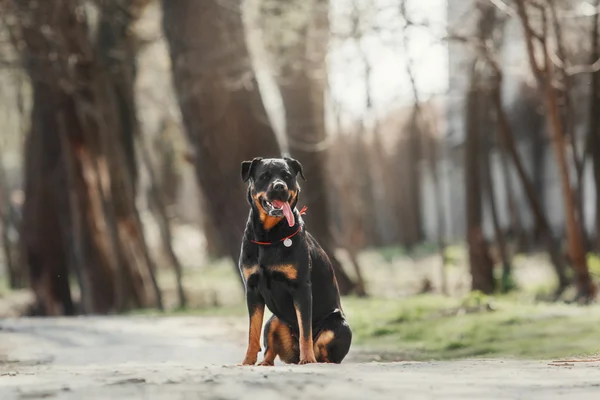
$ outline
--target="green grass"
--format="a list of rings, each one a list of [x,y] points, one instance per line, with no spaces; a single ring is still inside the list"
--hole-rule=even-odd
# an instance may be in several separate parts
[[[369,351],[389,353],[397,358],[416,360],[440,360],[473,357],[553,358],[597,354],[600,350],[599,332],[600,306],[582,307],[553,304],[536,304],[512,297],[501,298],[494,302],[491,311],[484,307],[473,313],[461,313],[467,307],[475,310],[478,300],[485,306],[486,300],[470,298],[468,302],[433,296],[417,296],[405,300],[361,299],[345,298],[344,306],[354,333],[354,344]]]

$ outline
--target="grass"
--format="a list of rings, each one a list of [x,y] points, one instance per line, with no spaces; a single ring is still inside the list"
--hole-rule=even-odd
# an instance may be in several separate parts
[[[535,304],[516,297],[502,297],[493,302],[492,310],[487,309],[487,299],[479,307],[473,304],[472,296],[467,301],[427,295],[413,297],[403,300],[369,299],[345,298],[344,306],[354,333],[354,344],[370,351],[387,354],[388,358],[416,360],[442,360],[477,357],[508,357],[545,359],[596,354],[600,351],[597,326],[600,315],[600,306],[581,307],[553,304]]]

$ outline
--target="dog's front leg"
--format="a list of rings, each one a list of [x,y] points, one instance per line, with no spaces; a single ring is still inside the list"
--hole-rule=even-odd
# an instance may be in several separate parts
[[[247,351],[244,359],[241,365],[254,365],[257,360],[257,354],[261,351],[260,344],[260,339],[262,326],[264,315],[265,304],[264,300],[255,287],[247,287],[246,295],[249,317],[249,337]]]
[[[304,284],[297,288],[294,293],[294,307],[295,307],[300,334],[300,359],[299,364],[317,363],[316,362],[313,345],[312,328],[312,293],[310,284]]]

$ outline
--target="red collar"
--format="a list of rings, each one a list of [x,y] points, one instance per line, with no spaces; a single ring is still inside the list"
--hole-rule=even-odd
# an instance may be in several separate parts
[[[277,242],[275,242],[275,243],[280,243],[286,241],[284,240],[290,239],[300,232],[304,224],[300,224],[297,230],[292,234],[288,236],[283,238]],[[270,245],[274,244],[274,242],[261,242],[257,241],[251,240],[253,243],[261,245]],[[306,213],[307,208],[305,205],[300,211],[300,215],[305,215]]]

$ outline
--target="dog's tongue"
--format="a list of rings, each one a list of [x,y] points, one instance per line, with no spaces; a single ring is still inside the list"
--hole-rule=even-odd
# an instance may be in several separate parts
[[[295,225],[295,218],[290,206],[288,202],[286,202],[278,200],[274,200],[272,203],[275,207],[280,208],[282,208],[283,213],[287,221],[289,226],[291,227]]]

